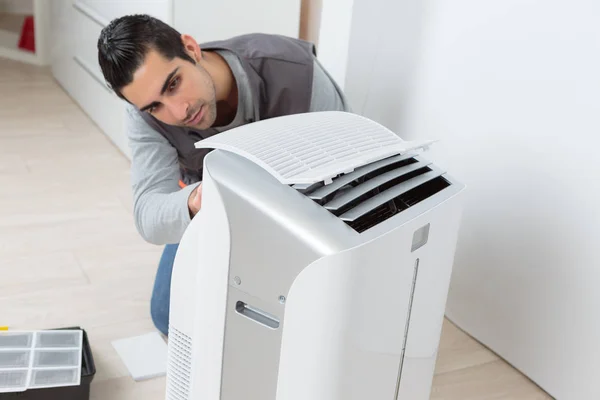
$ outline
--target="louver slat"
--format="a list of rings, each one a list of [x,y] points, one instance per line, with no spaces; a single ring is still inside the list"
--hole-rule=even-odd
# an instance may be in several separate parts
[[[356,187],[343,193],[324,205],[326,209],[335,213],[345,207],[356,201],[363,196],[372,191],[379,188],[389,182],[396,180],[417,170],[425,167],[432,163],[424,161],[418,161],[418,162],[390,171],[371,179]]]
[[[331,184],[322,186],[310,193],[309,197],[316,201],[321,201],[349,183],[376,171],[389,166],[392,166],[401,162],[414,161],[414,154],[405,154],[387,158],[373,163],[357,169],[353,172],[342,176],[334,180]]]
[[[339,218],[346,222],[353,222],[362,216],[409,191],[443,174],[445,172],[435,166],[431,171],[401,183],[400,184],[378,194],[346,212],[341,215]]]

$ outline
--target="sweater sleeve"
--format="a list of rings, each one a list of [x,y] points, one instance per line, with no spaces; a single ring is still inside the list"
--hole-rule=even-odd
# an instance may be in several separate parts
[[[179,242],[191,220],[187,203],[189,195],[199,182],[181,189],[178,184],[181,177],[176,149],[161,135],[146,123],[132,106],[127,106],[125,127],[128,137],[132,160],[131,171],[131,181],[133,193],[134,209],[134,219],[136,227],[141,236],[148,242],[159,245]]]
[[[314,64],[314,68],[310,112],[321,111],[341,111],[352,112],[351,108],[345,95],[333,78],[323,67],[315,57]]]

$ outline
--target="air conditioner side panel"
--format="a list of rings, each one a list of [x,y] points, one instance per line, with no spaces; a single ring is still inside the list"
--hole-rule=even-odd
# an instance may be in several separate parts
[[[230,236],[229,223],[218,186],[214,183],[209,169],[204,169],[202,199],[202,209],[194,218],[189,229],[197,231],[197,240],[192,244],[196,253],[196,260],[190,259],[197,271],[195,278],[184,285],[193,285],[194,312],[187,312],[184,316],[186,325],[193,324],[191,336],[193,345],[190,399],[217,400],[221,399],[221,382],[226,311],[227,307],[230,249]],[[178,287],[172,286],[172,296],[177,296]],[[197,224],[197,229],[192,227]]]
[[[286,303],[277,395],[277,400],[342,400],[393,399],[397,389],[398,375],[407,319],[414,272],[414,259],[410,253],[413,229],[396,229],[384,236],[348,250],[319,259],[303,270],[295,280]]]
[[[168,373],[166,379],[166,400],[187,400],[191,391],[194,332],[194,318],[198,305],[196,301],[196,289],[195,285],[198,269],[198,240],[203,222],[204,213],[196,216],[185,232],[180,242],[175,256],[171,279],[171,287],[169,319],[168,364]]]

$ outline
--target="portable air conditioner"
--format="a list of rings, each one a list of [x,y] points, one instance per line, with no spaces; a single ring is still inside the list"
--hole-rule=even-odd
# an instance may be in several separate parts
[[[167,400],[416,400],[429,398],[446,303],[461,212],[462,185],[420,155],[431,142],[406,142],[379,124],[355,114],[340,112],[320,112],[280,117],[250,124],[203,140],[195,145],[210,151],[204,160],[202,207],[184,234],[174,264],[171,291]]]

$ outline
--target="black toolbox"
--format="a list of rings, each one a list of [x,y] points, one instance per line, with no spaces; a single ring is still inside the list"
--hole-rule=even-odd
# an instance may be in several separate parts
[[[15,399],[22,400],[88,400],[90,397],[90,385],[96,372],[95,364],[86,331],[79,327],[72,327],[68,328],[59,328],[65,330],[83,330],[81,377],[81,383],[77,386],[69,386],[48,388],[30,389],[22,392],[0,393],[0,400],[11,400]]]

